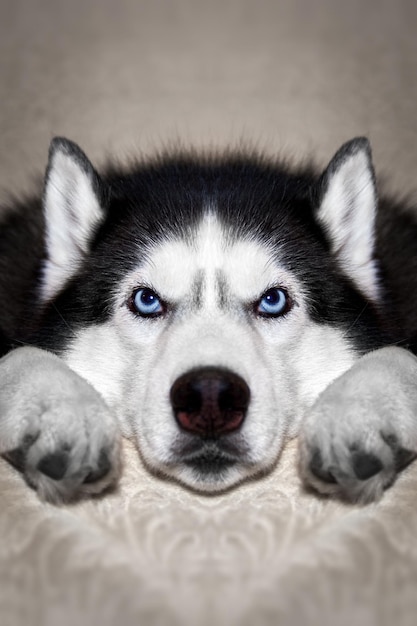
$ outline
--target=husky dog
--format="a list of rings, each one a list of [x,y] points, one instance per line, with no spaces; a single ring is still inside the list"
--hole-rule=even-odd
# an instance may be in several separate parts
[[[167,155],[125,170],[113,167],[100,176],[80,148],[66,138],[52,140],[42,196],[2,209],[0,235],[0,454],[21,470],[29,484],[49,501],[64,501],[100,492],[114,484],[120,471],[120,435],[136,439],[142,460],[158,475],[172,477],[193,489],[213,494],[271,469],[287,439],[300,436],[300,468],[305,481],[320,492],[356,501],[376,500],[417,453],[417,301],[417,224],[411,211],[377,195],[369,142],[361,137],[344,144],[321,175],[307,167],[295,168],[254,155],[228,154],[223,156]]]

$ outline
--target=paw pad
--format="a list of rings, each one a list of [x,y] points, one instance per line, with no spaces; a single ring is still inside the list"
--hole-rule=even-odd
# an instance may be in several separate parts
[[[86,484],[97,482],[106,476],[110,472],[112,465],[109,454],[107,450],[102,450],[99,457],[97,467],[95,470],[90,472],[86,477],[83,482]]]
[[[43,457],[39,462],[36,468],[42,473],[54,480],[62,480],[64,477],[68,468],[69,462],[69,456],[67,451],[60,451],[58,452],[49,454]]]
[[[320,451],[317,447],[313,452],[309,467],[311,473],[317,478],[325,483],[334,484],[337,482],[332,473],[324,468],[322,456]]]
[[[352,467],[355,474],[358,479],[364,481],[379,473],[383,468],[383,464],[380,459],[373,454],[361,451],[362,452],[353,452],[352,457]]]
[[[417,456],[416,452],[412,451],[400,446],[397,436],[393,434],[380,433],[386,444],[389,445],[393,452],[395,461],[395,466],[397,473],[403,469],[413,461]]]

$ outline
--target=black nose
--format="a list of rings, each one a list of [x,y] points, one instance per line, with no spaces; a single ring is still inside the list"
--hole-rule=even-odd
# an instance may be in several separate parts
[[[182,428],[187,431],[206,437],[216,437],[237,430],[243,422],[249,404],[250,396],[249,387],[241,377],[230,371],[213,367],[207,367],[188,372],[176,380],[171,389],[170,396],[175,417]]]

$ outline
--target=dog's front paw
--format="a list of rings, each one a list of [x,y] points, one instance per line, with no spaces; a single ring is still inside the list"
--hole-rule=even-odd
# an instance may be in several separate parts
[[[83,379],[73,372],[56,355],[34,348],[24,347],[11,352],[0,361],[0,454],[21,471],[30,485],[35,488],[43,499],[54,502],[70,501],[88,494],[98,494],[116,482],[120,468],[119,436],[116,422],[100,395]]]
[[[417,358],[401,348],[390,347],[378,350],[363,357],[349,370],[329,386],[321,395],[313,406],[303,425],[300,437],[300,462],[302,474],[307,483],[320,492],[326,494],[333,494],[349,501],[369,502],[378,499],[386,488],[393,483],[399,471],[417,456]]]

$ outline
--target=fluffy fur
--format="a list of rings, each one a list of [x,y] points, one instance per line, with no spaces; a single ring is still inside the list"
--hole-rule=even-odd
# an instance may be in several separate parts
[[[402,348],[381,348],[395,343],[416,350],[415,311],[409,300],[417,281],[416,227],[406,209],[378,199],[369,145],[366,139],[355,139],[342,147],[321,176],[307,168],[299,169],[253,156],[233,155],[222,157],[169,156],[125,170],[110,170],[100,176],[76,144],[56,138],[51,145],[43,197],[5,210],[1,231],[0,292],[5,306],[0,313],[1,345],[4,365],[0,379],[0,401],[8,418],[0,420],[0,451],[21,468],[29,483],[50,499],[68,499],[113,485],[118,473],[118,432],[136,439],[139,452],[153,471],[176,479],[194,489],[211,492],[227,489],[243,479],[265,472],[276,462],[285,441],[301,432],[301,469],[307,481],[321,491],[364,501],[378,497],[417,450],[417,396],[411,391],[416,357]],[[246,383],[251,394],[242,423],[231,432],[199,435],[179,424],[172,400],[172,388],[184,375],[214,369],[225,379],[233,375]],[[260,304],[272,288],[286,293],[287,309],[277,316],[260,314]],[[141,287],[161,301],[161,314],[145,316],[135,310],[134,297]],[[37,374],[10,388],[23,372],[31,372],[36,360]],[[397,384],[386,385],[393,371]]]

